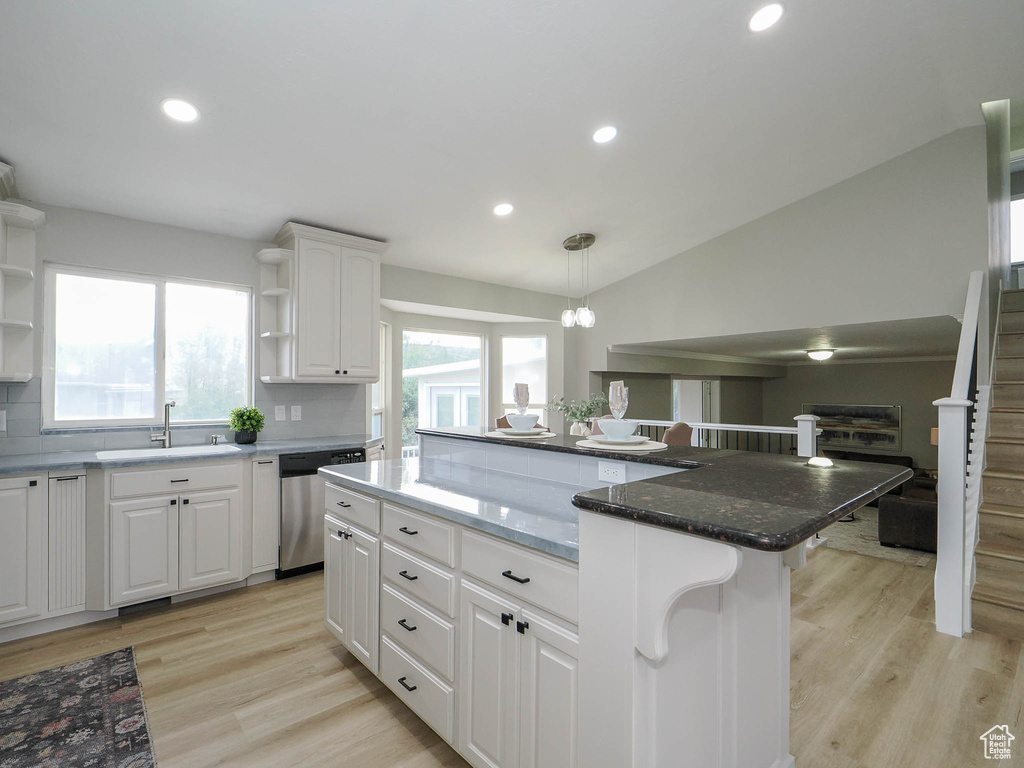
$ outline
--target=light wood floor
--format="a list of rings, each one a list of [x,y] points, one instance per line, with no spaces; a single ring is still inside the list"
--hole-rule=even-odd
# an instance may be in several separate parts
[[[312,574],[0,646],[0,679],[7,679],[134,644],[160,768],[343,766],[347,768],[421,768],[468,765],[337,644],[322,626],[322,575]],[[1006,723],[1024,746],[1022,642],[977,633],[961,641],[935,632],[931,622],[932,570],[824,548],[813,555],[807,567],[793,574],[792,750],[799,768],[930,768],[986,766],[978,736],[992,725]]]

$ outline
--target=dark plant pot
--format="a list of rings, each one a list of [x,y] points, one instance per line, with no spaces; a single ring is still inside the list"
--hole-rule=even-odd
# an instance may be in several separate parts
[[[252,444],[256,442],[258,433],[254,431],[244,430],[244,431],[235,431],[235,440],[236,444]]]

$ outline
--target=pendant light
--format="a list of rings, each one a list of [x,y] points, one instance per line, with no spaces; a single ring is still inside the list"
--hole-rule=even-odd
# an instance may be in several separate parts
[[[571,307],[571,299],[570,295],[571,287],[571,276],[570,278],[571,266],[570,251],[566,248],[567,270],[567,308],[561,313],[561,324],[566,328],[570,328],[574,326],[576,322],[575,312]]]
[[[593,327],[596,321],[596,315],[589,306],[589,248],[596,241],[596,237],[590,233],[580,233],[565,239],[562,246],[568,251],[582,251],[581,260],[581,275],[583,294],[583,303],[574,313],[576,323],[582,327],[587,328]],[[565,325],[567,312],[563,312],[563,325]]]

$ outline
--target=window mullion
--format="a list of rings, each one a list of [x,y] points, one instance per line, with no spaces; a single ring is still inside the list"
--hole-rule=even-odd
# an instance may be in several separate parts
[[[166,361],[166,281],[156,281],[155,344],[154,360],[155,364],[154,395],[155,396],[153,421],[157,422],[161,419],[162,409],[166,399],[166,383],[165,379]]]

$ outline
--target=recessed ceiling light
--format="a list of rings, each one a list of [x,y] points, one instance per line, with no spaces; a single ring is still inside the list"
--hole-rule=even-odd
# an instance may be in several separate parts
[[[761,8],[753,14],[749,21],[748,26],[751,31],[756,32],[760,32],[766,30],[776,24],[781,18],[784,12],[783,6],[778,3],[771,3]]]
[[[199,110],[193,105],[180,99],[168,98],[161,102],[161,108],[165,115],[176,121],[189,123],[194,122],[199,118]]]
[[[498,216],[506,216],[513,212],[514,208],[512,204],[508,203],[502,203],[495,206],[493,210],[494,214]]]
[[[594,142],[599,143],[606,143],[614,139],[617,134],[617,129],[613,126],[606,126],[597,130],[593,135]]]
[[[812,359],[818,361],[822,361],[827,360],[832,357],[835,351],[834,349],[817,349],[813,350],[806,350],[806,354]]]

